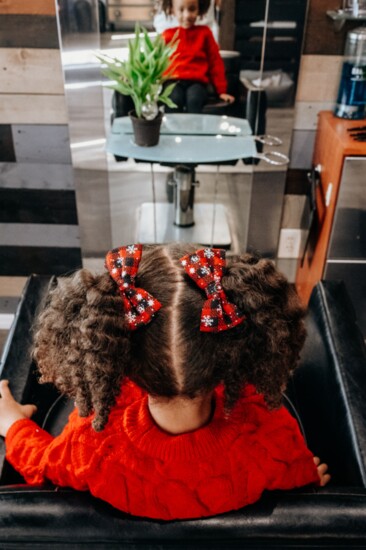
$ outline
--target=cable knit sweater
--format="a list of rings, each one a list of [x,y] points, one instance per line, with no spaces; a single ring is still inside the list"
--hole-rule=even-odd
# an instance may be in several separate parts
[[[171,41],[176,32],[178,32],[179,43],[174,54],[174,60],[169,70],[172,69],[171,79],[178,80],[193,80],[207,84],[210,83],[214,86],[218,95],[226,93],[227,85],[225,74],[225,67],[219,52],[219,49],[210,29],[204,25],[196,25],[187,29],[180,27],[171,28],[164,31],[162,35],[167,44]]]
[[[224,414],[222,387],[215,391],[215,411],[210,422],[196,431],[173,436],[159,429],[149,413],[147,395],[131,382],[126,382],[104,430],[96,433],[91,426],[92,416],[81,418],[76,409],[71,413],[68,424],[56,439],[40,428],[32,420],[23,419],[14,423],[6,435],[6,458],[24,477],[29,484],[38,484],[47,479],[60,486],[69,486],[79,490],[87,490],[121,510],[135,515],[166,520],[209,516],[240,508],[257,500],[265,489],[288,489],[319,481],[316,468],[296,422],[284,407],[269,412],[262,396],[251,386],[247,387],[242,397],[228,417]]]

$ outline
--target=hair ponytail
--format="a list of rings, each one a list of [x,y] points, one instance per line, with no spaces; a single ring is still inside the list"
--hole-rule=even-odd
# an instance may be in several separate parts
[[[75,400],[80,416],[87,416],[94,412],[93,426],[96,431],[102,430],[107,421],[110,410],[120,392],[121,384],[126,372],[130,350],[130,331],[126,329],[126,325],[122,302],[116,285],[107,273],[102,275],[94,275],[83,269],[70,278],[59,278],[56,288],[51,291],[49,301],[45,309],[39,315],[35,329],[34,346],[33,354],[41,374],[40,382],[51,382],[63,393]]]

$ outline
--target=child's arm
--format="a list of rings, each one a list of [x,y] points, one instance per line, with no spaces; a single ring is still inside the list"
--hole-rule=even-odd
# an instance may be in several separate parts
[[[307,445],[296,421],[283,406],[279,410],[271,412],[276,418],[277,428],[270,434],[268,434],[267,448],[272,456],[273,475],[272,480],[273,485],[269,488],[278,489],[288,489],[294,487],[298,487],[312,483],[323,486],[331,479],[327,472],[328,466],[322,463],[318,457],[314,457]]]
[[[232,96],[229,94],[224,93],[226,94],[221,94],[219,95],[220,99],[229,103],[233,103],[235,100],[234,96]]]
[[[5,437],[8,430],[14,422],[22,419],[31,418],[38,408],[34,405],[22,405],[16,402],[12,395],[8,386],[8,380],[1,380],[0,383],[0,435]]]
[[[219,51],[218,46],[209,28],[207,26],[207,36],[206,40],[207,56],[209,67],[209,77],[211,82],[214,86],[218,95],[221,99],[230,103],[234,102],[235,98],[231,95],[227,93],[227,82],[225,74],[225,67]]]
[[[283,406],[276,410],[269,411],[263,401],[262,406],[257,410],[258,418],[261,424],[258,433],[258,440],[263,446],[263,453],[260,457],[260,462],[265,465],[267,481],[267,489],[289,489],[303,486],[313,483],[323,486],[329,482],[330,476],[327,472],[328,468],[326,464],[320,462],[319,458],[314,456],[308,448],[297,422]]]
[[[80,476],[76,477],[74,473],[79,461],[78,454],[75,450],[75,440],[76,436],[71,426],[67,425],[61,435],[55,438],[36,424],[30,418],[37,408],[33,405],[21,405],[15,401],[8,386],[8,381],[2,380],[0,384],[0,435],[6,438],[6,458],[25,479],[28,484],[39,484],[48,479],[54,483],[63,486],[68,486],[81,490],[87,489],[87,485],[81,480]]]

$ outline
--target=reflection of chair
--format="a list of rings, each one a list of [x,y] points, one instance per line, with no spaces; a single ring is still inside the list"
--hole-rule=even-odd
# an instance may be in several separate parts
[[[77,30],[83,32],[91,32],[93,29],[93,25],[92,8],[90,3],[86,0],[76,0],[74,7],[74,12],[77,26]]]
[[[75,548],[88,545],[92,548],[113,548],[170,549],[174,547],[195,549],[252,548],[362,548],[366,539],[366,411],[364,395],[366,384],[366,354],[363,340],[354,319],[354,314],[342,283],[319,283],[313,291],[307,323],[308,336],[299,367],[291,381],[287,394],[292,410],[298,415],[310,449],[329,464],[332,475],[331,484],[323,489],[311,487],[290,491],[268,492],[255,504],[240,510],[212,518],[187,521],[162,522],[131,517],[92,497],[88,494],[50,485],[39,487],[24,486],[8,465],[3,468],[0,491],[0,547],[6,548],[22,546]],[[2,377],[9,377],[16,397],[24,402],[35,402],[38,406],[37,420],[55,434],[60,431],[70,410],[70,402],[56,400],[57,394],[48,386],[39,386],[29,356],[30,328],[36,309],[47,296],[49,278],[33,276],[28,283],[4,355]]]

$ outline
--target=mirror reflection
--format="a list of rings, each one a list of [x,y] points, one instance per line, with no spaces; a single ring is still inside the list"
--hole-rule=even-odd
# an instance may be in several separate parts
[[[112,244],[118,244],[122,238],[128,241],[135,240],[141,205],[152,200],[151,165],[130,159],[121,161],[120,155],[105,154],[105,140],[111,130],[111,108],[113,92],[107,87],[94,54],[99,51],[124,58],[127,54],[127,42],[132,36],[136,20],[145,25],[152,34],[173,22],[168,15],[162,22],[162,10],[148,2],[127,4],[122,0],[110,2],[83,0],[62,0],[59,12],[64,66],[69,107],[73,162],[77,177],[81,177],[80,192],[86,201],[91,194],[82,191],[85,187],[85,173],[91,176],[92,182],[87,183],[89,191],[93,183],[98,190],[105,189],[104,202],[110,202],[110,231]],[[248,119],[255,134],[271,133],[283,140],[283,145],[275,147],[277,152],[288,154],[295,84],[297,76],[304,16],[300,22],[291,20],[291,14],[270,11],[270,2],[253,3],[254,8],[249,10],[238,3],[234,16],[230,21],[232,7],[229,3],[211,3],[209,14],[200,22],[211,24],[225,63],[235,74],[228,77],[230,90],[236,94],[235,108],[230,114]],[[270,256],[275,256],[281,216],[286,167],[275,167],[262,161],[238,158],[236,162],[220,165],[218,176],[214,164],[200,164],[195,167],[195,178],[200,185],[195,187],[195,203],[217,203],[226,209],[230,236],[229,248],[234,252],[251,246]],[[153,165],[156,202],[162,203],[171,201],[169,183],[173,169],[163,164]],[[259,231],[256,218],[269,207],[268,224]],[[84,251],[93,253],[93,239],[88,231],[84,231]],[[261,196],[269,176],[274,173],[268,199]],[[285,55],[291,35],[296,35],[296,45],[291,50],[289,60]],[[271,147],[257,142],[257,151]],[[209,113],[219,114],[220,110],[214,106]],[[242,13],[252,13],[245,20]],[[103,210],[103,224],[105,220],[106,206]],[[258,182],[253,187],[253,177]],[[90,209],[97,211],[94,204]],[[260,93],[266,87],[265,94]]]

